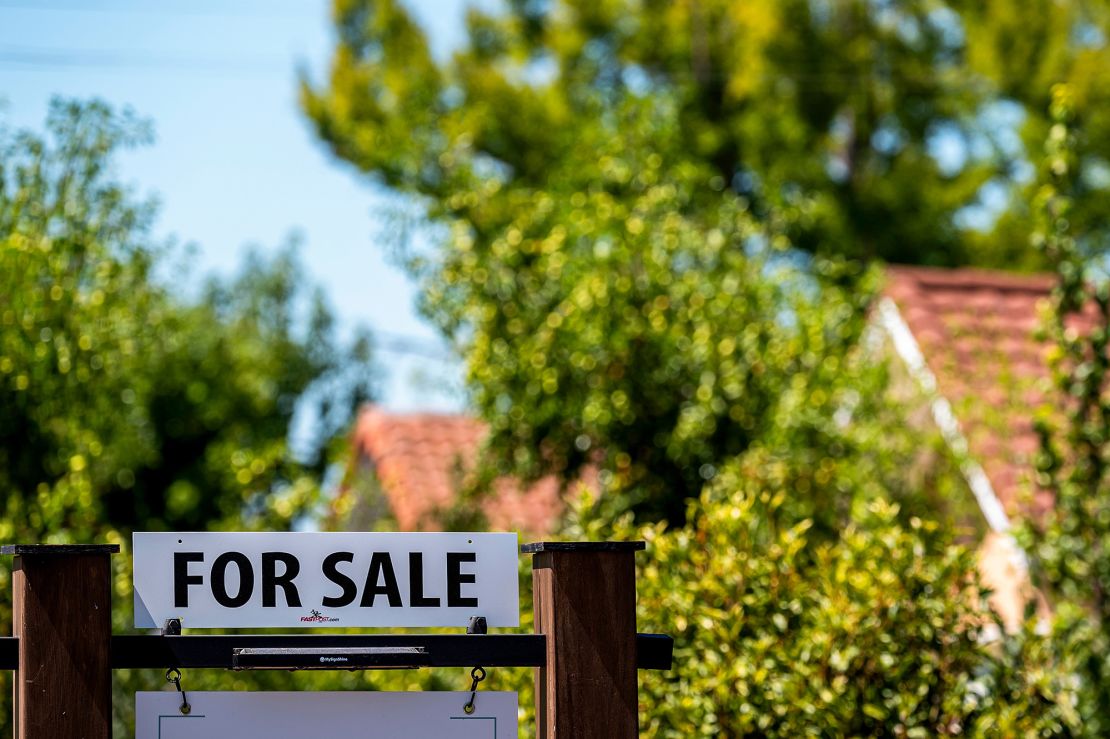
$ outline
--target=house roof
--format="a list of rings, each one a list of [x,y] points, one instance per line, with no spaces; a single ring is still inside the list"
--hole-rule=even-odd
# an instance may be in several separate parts
[[[367,406],[361,412],[356,425],[353,442],[357,453],[372,463],[400,530],[434,530],[440,528],[443,511],[453,503],[467,474],[473,469],[486,429],[483,423],[467,416],[429,413],[391,414],[376,406]],[[560,485],[554,477],[547,477],[524,489],[514,479],[502,478],[494,482],[492,493],[481,501],[481,508],[493,530],[518,530],[531,534],[543,534],[552,531],[563,507]]]
[[[1048,384],[1049,372],[1045,356],[1046,346],[1034,335],[1040,323],[1040,311],[1054,285],[1050,275],[1021,275],[965,268],[956,270],[915,267],[891,267],[885,294],[894,301],[936,380],[936,391],[949,402],[967,442],[969,456],[980,464],[1008,515],[1020,514],[1024,508],[1023,491],[1030,490],[1038,441],[1033,425],[1035,410],[1046,402],[1051,391]],[[1042,492],[1033,501],[1036,509],[1052,504]]]

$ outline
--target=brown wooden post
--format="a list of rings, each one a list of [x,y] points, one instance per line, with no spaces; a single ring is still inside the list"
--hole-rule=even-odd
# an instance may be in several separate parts
[[[19,639],[19,658],[14,700],[15,739],[109,739],[111,732],[111,577],[110,554],[119,551],[118,545],[51,546],[47,545],[0,546],[0,553],[16,555],[13,568],[13,632]]]
[[[555,543],[544,542],[524,545],[521,552],[533,554],[533,587],[535,631],[546,635],[546,666],[536,671],[537,739],[633,739],[638,736],[638,702],[635,601],[635,551],[644,549],[644,542]]]

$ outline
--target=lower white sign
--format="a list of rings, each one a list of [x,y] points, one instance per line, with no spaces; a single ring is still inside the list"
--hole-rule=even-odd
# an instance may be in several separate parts
[[[237,739],[243,737],[266,737],[270,739],[305,739],[309,737],[359,737],[363,739],[516,739],[518,701],[516,692],[477,691],[473,713],[467,714],[463,708],[472,695],[468,692],[187,692],[191,710],[187,715],[180,712],[181,696],[176,691],[136,692],[136,739]]]

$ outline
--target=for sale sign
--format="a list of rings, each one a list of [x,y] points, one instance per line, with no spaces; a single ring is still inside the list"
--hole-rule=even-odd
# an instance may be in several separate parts
[[[162,691],[136,693],[136,739],[212,739],[216,737],[265,737],[269,739],[305,739],[309,737],[358,737],[367,739],[517,739],[517,693],[477,691],[471,713],[464,710],[471,694],[464,692],[187,692],[190,711],[182,714],[180,693]]]
[[[193,532],[189,533],[135,533],[133,539],[135,622],[137,628],[162,627],[167,619],[180,618],[185,628],[270,627],[465,626],[471,616],[484,616],[489,626],[517,626],[519,622],[516,533],[217,533]]]

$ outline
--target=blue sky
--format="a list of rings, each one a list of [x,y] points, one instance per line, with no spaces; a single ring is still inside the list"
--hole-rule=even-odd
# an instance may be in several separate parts
[[[414,312],[415,287],[375,244],[386,196],[347,166],[334,160],[314,137],[296,104],[296,71],[303,64],[317,80],[325,74],[332,41],[326,0],[0,0],[0,97],[6,101],[3,117],[13,126],[41,128],[50,96],[97,97],[119,107],[128,106],[154,121],[158,138],[153,146],[123,155],[118,172],[141,193],[156,195],[162,203],[158,232],[196,245],[195,273],[233,271],[250,243],[269,251],[280,247],[295,230],[303,236],[301,255],[313,277],[324,286],[345,327],[363,323],[381,336],[379,359],[386,373],[381,400],[395,410],[451,410],[461,406],[458,363],[448,359],[440,339]],[[430,34],[440,57],[461,41],[466,0],[423,0],[409,5]]]

